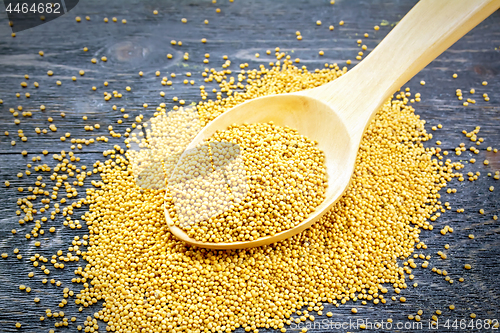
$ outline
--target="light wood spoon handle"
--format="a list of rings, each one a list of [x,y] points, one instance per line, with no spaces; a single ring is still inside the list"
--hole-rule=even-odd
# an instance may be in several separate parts
[[[500,0],[420,0],[371,53],[364,60],[345,75],[338,79],[305,93],[326,102],[338,114],[344,117],[345,124],[355,141],[362,136],[367,125],[381,105],[399,88],[407,82],[422,69],[464,35],[500,7]]]

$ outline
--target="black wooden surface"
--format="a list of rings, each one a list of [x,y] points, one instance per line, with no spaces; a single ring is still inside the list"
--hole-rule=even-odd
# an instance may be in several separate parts
[[[25,170],[32,157],[46,149],[50,152],[41,162],[54,165],[52,154],[70,150],[70,143],[58,140],[64,133],[70,132],[72,138],[94,138],[108,133],[107,126],[111,124],[122,133],[141,112],[148,120],[158,104],[164,101],[170,109],[176,104],[171,100],[175,95],[189,103],[199,101],[199,85],[211,86],[203,81],[201,73],[205,67],[219,68],[224,62],[221,55],[228,55],[232,62],[231,69],[239,70],[239,64],[248,62],[251,69],[274,60],[264,52],[279,47],[294,58],[298,57],[311,69],[323,67],[325,62],[345,65],[347,59],[355,60],[359,47],[355,41],[361,38],[371,51],[414,4],[415,0],[337,0],[333,6],[326,0],[282,1],[260,0],[219,0],[214,5],[211,0],[165,1],[113,1],[81,0],[77,7],[67,15],[36,28],[18,33],[13,39],[2,6],[0,16],[0,124],[0,252],[9,254],[8,259],[0,259],[0,332],[47,332],[54,327],[55,319],[38,320],[48,307],[56,312],[64,286],[78,292],[81,287],[70,282],[77,262],[69,263],[63,271],[51,273],[49,277],[63,282],[60,287],[40,282],[45,276],[31,265],[29,257],[37,252],[49,258],[59,249],[66,250],[74,236],[85,234],[85,227],[77,231],[63,226],[61,217],[46,223],[45,230],[54,225],[57,233],[38,238],[45,240],[41,248],[35,248],[33,240],[23,238],[32,225],[18,225],[16,201],[28,192],[19,193],[16,188],[32,186],[35,176],[17,178],[16,174]],[[499,215],[500,182],[486,175],[500,169],[500,153],[487,152],[486,147],[500,148],[500,12],[497,11],[416,76],[407,86],[422,94],[422,102],[415,104],[416,112],[429,122],[427,129],[441,122],[444,128],[434,132],[434,140],[442,140],[441,148],[450,150],[452,160],[463,160],[466,165],[464,172],[481,171],[480,179],[472,183],[454,181],[450,186],[458,188],[458,194],[443,194],[442,202],[449,201],[453,208],[434,223],[435,231],[423,231],[421,238],[429,247],[415,252],[433,255],[429,268],[414,270],[416,287],[401,291],[407,299],[406,303],[390,301],[384,305],[357,306],[359,311],[355,315],[350,312],[352,304],[325,308],[335,314],[329,322],[346,322],[364,319],[373,322],[394,319],[392,331],[404,332],[429,331],[428,321],[436,309],[441,309],[440,325],[462,319],[469,321],[471,312],[477,314],[477,319],[500,318],[500,221],[493,221],[493,215]],[[83,146],[76,155],[82,159],[77,165],[93,163],[97,159],[103,160],[102,151],[123,142],[123,138]],[[464,141],[467,148],[473,145],[461,132],[470,130],[481,125],[479,136],[485,139],[478,156],[467,151],[459,157],[454,155],[454,148]],[[55,331],[74,332],[77,325],[99,309],[98,305],[79,313],[71,297],[67,306],[62,309],[68,316],[77,316],[77,322]],[[408,323],[408,314],[414,314],[423,309],[423,329],[396,327],[396,322]],[[476,88],[476,104],[464,107],[454,94],[457,88],[463,89],[466,99],[470,88]],[[450,284],[429,269],[434,266],[447,270],[456,283]],[[48,117],[53,117],[58,131],[36,135],[34,127],[49,128]],[[13,116],[9,109],[20,105],[27,111],[32,111],[32,117]],[[161,77],[173,72],[178,75],[171,87],[160,85]],[[122,112],[112,110],[112,106],[123,107],[131,117],[122,124],[116,124]],[[123,97],[104,102],[103,92],[121,91]],[[338,329],[321,327],[308,332],[357,331],[351,327]],[[196,82],[194,86],[182,84],[188,70]],[[437,231],[449,224],[456,232],[443,236]],[[439,331],[473,331],[469,326],[465,329],[441,326]],[[86,133],[84,125],[101,124],[101,129]],[[16,133],[21,128],[29,139],[23,143]],[[109,61],[92,64],[90,59],[106,56]],[[20,284],[32,287],[30,294],[18,289]],[[171,46],[171,39],[182,40],[183,46]],[[438,259],[437,251],[446,252],[448,260]],[[13,248],[19,248],[23,260],[17,260]],[[202,64],[205,53],[210,53],[210,64]],[[295,30],[301,31],[304,40],[297,41]],[[184,51],[190,54],[189,62],[181,60]],[[491,100],[486,103],[480,95],[487,92]],[[474,156],[478,162],[472,166],[466,161]],[[462,269],[466,262],[474,268],[468,272]],[[486,157],[491,161],[488,167],[481,163]],[[29,84],[28,89],[19,86],[24,80]],[[456,208],[464,208],[466,213],[455,213]],[[80,23],[74,21],[77,14],[84,20]],[[21,329],[15,329],[15,322],[23,323]],[[167,52],[175,56],[171,61],[166,58]],[[33,297],[39,297],[42,301],[35,305]],[[20,125],[13,124],[16,117],[22,121]],[[451,303],[457,308],[452,311],[447,308]],[[10,189],[4,186],[6,180],[11,182]],[[103,23],[103,17],[109,17],[110,23]],[[335,31],[329,31],[328,25],[335,25]],[[373,31],[374,25],[380,25],[380,31]],[[318,56],[319,50],[325,50],[325,56]],[[47,76],[47,70],[53,70],[54,76]],[[132,92],[125,92],[125,86],[131,86]],[[46,105],[46,111],[40,111],[40,104]],[[30,271],[36,272],[33,278],[27,277]],[[207,44],[200,43],[200,38],[207,38]],[[187,18],[188,24],[180,23],[183,17]],[[85,74],[82,78],[77,72],[83,69]],[[324,22],[320,27],[314,23],[318,20]],[[42,57],[37,54],[41,49],[46,54]],[[41,85],[38,89],[32,85],[35,81]],[[25,157],[20,154],[24,149],[29,154]],[[12,236],[11,229],[17,229],[17,235]],[[467,236],[472,233],[476,236],[472,241]],[[480,85],[483,80],[489,81],[487,86]],[[450,244],[450,250],[443,249],[446,243]],[[463,284],[458,282],[459,277],[465,277]],[[154,75],[157,70],[161,71],[160,78]],[[488,191],[489,186],[496,186],[493,192]],[[117,16],[117,24],[110,20]],[[478,214],[482,207],[485,215]]]

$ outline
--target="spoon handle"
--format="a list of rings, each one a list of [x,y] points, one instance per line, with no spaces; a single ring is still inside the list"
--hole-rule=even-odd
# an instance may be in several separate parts
[[[351,134],[357,134],[360,138],[372,117],[381,106],[394,92],[408,81],[422,69],[464,35],[500,7],[500,0],[420,0],[369,55],[359,64],[342,77],[328,84],[315,89],[314,95],[329,104],[338,114],[342,115]]]

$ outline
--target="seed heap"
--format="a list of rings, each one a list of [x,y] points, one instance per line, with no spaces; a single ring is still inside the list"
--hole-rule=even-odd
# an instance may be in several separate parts
[[[207,141],[213,165],[209,175],[192,175],[206,169],[210,161],[207,149],[199,149],[196,156],[190,156],[195,163],[181,163],[183,176],[175,180],[175,190],[167,197],[170,213],[176,224],[186,230],[189,236],[199,241],[208,242],[223,242],[250,241],[289,229],[302,222],[324,199],[327,184],[324,154],[316,147],[317,143],[300,134],[295,130],[270,123],[234,125],[223,131],[218,131]]]
[[[89,225],[88,248],[82,255],[90,264],[76,272],[85,284],[76,300],[77,304],[88,306],[100,299],[104,300],[103,308],[94,317],[105,321],[110,331],[156,332],[160,331],[179,332],[232,331],[240,326],[251,332],[261,328],[283,328],[292,322],[302,321],[293,314],[301,307],[308,307],[300,314],[306,319],[314,320],[310,312],[314,309],[323,310],[323,303],[328,302],[338,305],[349,300],[358,300],[385,303],[389,285],[398,291],[407,287],[405,274],[411,274],[410,266],[400,267],[396,260],[407,258],[417,248],[425,247],[418,237],[422,229],[433,229],[428,220],[434,220],[441,208],[438,191],[458,174],[453,172],[462,166],[447,160],[440,160],[439,148],[424,148],[422,142],[432,138],[424,129],[424,123],[403,100],[395,98],[384,104],[369,127],[361,143],[352,182],[342,199],[313,227],[287,240],[267,246],[245,250],[213,251],[189,247],[174,237],[165,225],[163,208],[165,189],[139,187],[135,181],[133,163],[127,157],[138,153],[113,154],[111,159],[94,165],[104,181],[93,183],[99,188],[87,190],[88,212],[81,218]],[[185,123],[180,116],[172,124],[161,122],[170,132],[191,130],[193,114],[202,114],[203,122],[248,99],[272,93],[282,93],[315,87],[342,74],[338,69],[326,69],[312,73],[295,67],[287,60],[284,65],[248,73],[261,79],[252,83],[244,93],[235,92],[229,98],[198,104],[197,110],[183,111],[186,116]],[[153,126],[141,144],[150,150],[158,132]],[[164,108],[158,116],[163,118]],[[132,137],[125,142],[131,144]]]

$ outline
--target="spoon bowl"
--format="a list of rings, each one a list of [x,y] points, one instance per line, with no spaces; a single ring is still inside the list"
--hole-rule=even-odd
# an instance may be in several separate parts
[[[286,94],[262,97],[245,102],[225,112],[204,127],[191,143],[186,150],[194,149],[219,130],[225,130],[232,124],[273,122],[280,126],[287,126],[318,142],[318,148],[324,152],[328,183],[325,199],[304,221],[292,228],[273,235],[246,242],[211,243],[198,241],[192,238],[172,220],[165,204],[165,216],[169,228],[174,235],[185,242],[195,246],[213,249],[238,249],[261,246],[280,241],[299,233],[313,224],[339,200],[349,184],[354,167],[357,153],[364,131],[376,113],[392,94],[428,64],[469,31],[500,7],[500,0],[421,0],[365,59],[346,74],[333,81],[310,90]]]
[[[288,238],[306,229],[320,218],[342,195],[349,183],[356,156],[357,144],[351,137],[341,117],[325,103],[302,92],[287,94],[266,96],[245,102],[229,110],[207,125],[196,137],[187,148],[186,152],[192,149],[213,135],[215,131],[226,128],[233,124],[274,122],[276,125],[289,127],[297,130],[301,134],[318,142],[318,148],[324,152],[328,184],[325,195],[325,200],[304,220],[291,229],[285,230],[272,236],[268,236],[245,242],[217,243],[200,242],[188,236],[184,230],[176,226],[166,209],[165,212],[166,219],[171,232],[180,239],[188,243],[201,247],[215,249],[234,249],[261,246]],[[306,115],[309,121],[303,121]]]

